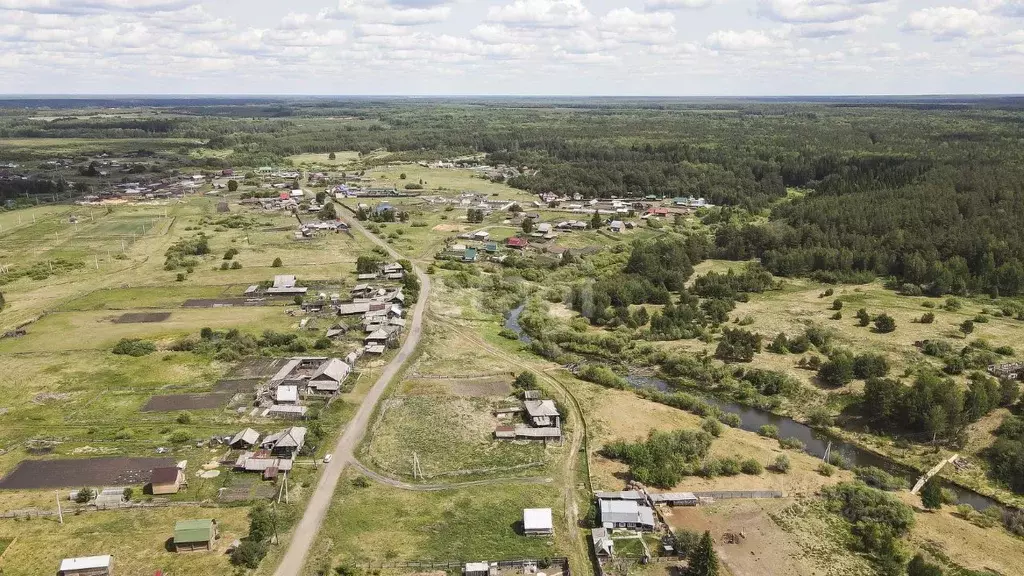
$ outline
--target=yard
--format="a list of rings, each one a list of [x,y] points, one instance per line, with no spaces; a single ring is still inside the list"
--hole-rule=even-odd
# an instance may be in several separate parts
[[[16,538],[0,559],[0,571],[6,576],[33,576],[56,573],[62,558],[110,554],[114,556],[117,574],[134,575],[152,574],[161,569],[166,574],[227,574],[233,571],[226,550],[230,542],[245,535],[248,528],[247,509],[243,507],[211,509],[192,507],[176,507],[139,510],[108,511],[65,515],[63,526],[54,517],[19,521],[7,520],[0,521],[0,542]],[[221,533],[214,550],[179,553],[169,551],[168,544],[176,521],[197,518],[215,518]]]
[[[558,488],[550,485],[522,484],[505,484],[466,488],[455,491],[418,492],[367,483],[362,487],[362,477],[350,470],[342,479],[330,509],[302,573],[309,576],[325,566],[335,566],[343,562],[376,564],[417,560],[442,560],[475,561],[557,556],[564,548],[568,530],[561,512]],[[554,511],[555,537],[528,537],[521,534],[522,509],[534,507],[551,507]]]

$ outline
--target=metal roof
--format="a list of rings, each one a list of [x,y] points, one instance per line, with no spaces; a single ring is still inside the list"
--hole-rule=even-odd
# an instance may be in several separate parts
[[[674,493],[670,493],[650,494],[650,498],[652,502],[670,502],[689,501],[696,502],[698,499],[694,493],[690,492],[676,492]]]
[[[111,567],[112,559],[112,555],[103,555],[101,556],[71,558],[62,560],[59,571],[64,572],[105,568]]]
[[[175,544],[184,543],[210,542],[214,537],[214,520],[210,519],[203,519],[201,520],[187,520],[176,522],[174,530],[174,540]]]
[[[626,500],[599,500],[601,522],[604,524],[636,524],[654,527],[654,521],[653,510],[646,506],[640,506],[636,501]]]
[[[644,493],[637,491],[602,491],[600,492],[595,492],[595,497],[599,500],[630,500],[641,501],[645,499]]]
[[[251,428],[246,428],[234,436],[228,444],[233,445],[241,441],[243,441],[251,445],[255,445],[259,439],[259,433]]]
[[[536,508],[534,509],[523,509],[523,524],[525,530],[553,530],[552,513],[552,508]]]
[[[524,400],[524,406],[527,412],[530,417],[554,417],[559,416],[559,414],[553,400]]]
[[[263,443],[264,446],[269,445],[274,448],[280,447],[291,448],[298,448],[304,445],[304,438],[307,431],[306,427],[290,427],[286,429],[266,437]]]
[[[298,399],[298,387],[290,385],[282,385],[277,388],[275,396],[275,402],[296,402]]]
[[[331,359],[323,363],[312,376],[310,380],[323,380],[328,379],[339,383],[347,377],[351,369],[346,363],[339,359],[335,358]]]

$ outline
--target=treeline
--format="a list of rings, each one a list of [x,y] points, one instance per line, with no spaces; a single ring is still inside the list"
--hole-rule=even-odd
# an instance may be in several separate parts
[[[854,172],[840,183],[836,177],[808,196],[775,206],[769,223],[726,224],[719,227],[715,241],[715,255],[732,259],[760,258],[765,267],[774,274],[786,276],[810,275],[825,281],[860,280],[876,276],[891,276],[907,286],[906,292],[931,295],[979,293],[1008,296],[1024,293],[1024,235],[1019,224],[1024,218],[1024,168],[996,163],[946,165],[923,173],[925,164],[917,162],[903,171],[883,170],[869,177],[864,172]]]

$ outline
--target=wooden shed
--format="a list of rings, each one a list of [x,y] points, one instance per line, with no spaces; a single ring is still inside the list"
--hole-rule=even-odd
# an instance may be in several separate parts
[[[201,549],[212,550],[214,541],[217,537],[217,524],[215,519],[202,519],[200,520],[188,520],[180,521],[175,524],[173,541],[175,551],[179,552],[186,551],[192,551]]]
[[[177,494],[185,481],[184,474],[179,468],[173,467],[165,468],[153,468],[150,481],[151,494],[156,495]]]

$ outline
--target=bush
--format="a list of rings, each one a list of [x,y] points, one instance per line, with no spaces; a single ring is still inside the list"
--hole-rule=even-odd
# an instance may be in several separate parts
[[[239,254],[239,250],[234,248],[230,248],[230,249],[226,251],[223,257],[223,260],[232,260],[235,256]]]
[[[854,359],[852,367],[854,376],[860,379],[865,379],[882,377],[888,374],[890,367],[887,359],[883,354],[867,353],[857,355]]]
[[[840,468],[845,469],[849,467],[849,463],[844,455],[838,452],[830,452],[828,459],[828,463],[833,466]]]
[[[191,439],[191,433],[186,430],[180,429],[175,431],[171,434],[169,438],[170,442],[177,444],[183,444],[189,442]]]
[[[283,266],[282,258],[278,257],[276,258],[275,258],[272,264],[272,267],[277,268],[279,268]]]
[[[151,342],[138,339],[123,338],[113,347],[112,352],[119,355],[126,355],[136,357],[143,357],[156,351],[156,346]]]
[[[720,471],[722,476],[734,476],[739,474],[741,470],[741,463],[735,458],[727,457],[721,459],[719,462]]]
[[[230,268],[233,270],[241,269],[243,267],[241,263],[237,261],[233,261],[235,262],[232,262]]]
[[[313,348],[319,350],[325,350],[330,348],[332,344],[331,339],[324,337],[319,337],[314,343]]]
[[[784,454],[777,457],[771,465],[771,469],[776,472],[785,474],[789,472],[791,465],[788,457]]]
[[[228,270],[229,270],[230,266],[231,265],[227,262],[224,262],[221,264],[219,269],[223,271]]]
[[[178,415],[176,419],[177,423],[184,425],[191,424],[193,420],[191,414],[187,412],[182,412]]]
[[[83,504],[90,502],[94,498],[95,494],[94,490],[88,487],[84,487],[78,491],[75,495],[74,499],[76,503]]]
[[[803,451],[806,446],[800,439],[793,437],[787,437],[779,440],[779,444],[781,448],[786,449],[799,450]]]
[[[837,311],[842,310],[843,306],[843,302],[839,299],[835,299],[832,305],[832,309]]]
[[[177,273],[176,276],[176,281],[179,282],[183,282],[186,278],[186,274],[184,273]]]
[[[263,542],[258,542],[250,539],[242,540],[240,545],[234,549],[231,555],[231,561],[234,565],[252,569],[257,569],[260,563],[267,553],[268,549],[267,543]]]
[[[919,322],[923,324],[931,324],[935,321],[935,316],[933,312],[929,312],[922,315]]]
[[[884,313],[875,318],[874,323],[876,330],[880,333],[890,333],[896,330],[896,325],[895,319],[887,314]]]
[[[834,466],[826,462],[821,462],[818,466],[817,470],[819,474],[825,477],[831,477],[834,473],[836,469]]]
[[[758,430],[758,434],[764,437],[777,439],[779,436],[779,430],[777,426],[771,424],[767,424],[762,426]]]
[[[717,438],[721,435],[722,431],[722,425],[717,419],[713,418],[706,418],[702,423],[702,429],[707,432],[712,436]]]
[[[744,474],[753,475],[760,475],[763,471],[763,467],[760,462],[752,458],[744,460],[741,464],[741,469]]]
[[[906,480],[898,476],[894,476],[883,470],[876,467],[858,467],[854,471],[857,478],[869,486],[886,491],[897,491],[906,489],[907,485]]]
[[[122,497],[126,502],[130,502],[134,497],[134,488],[130,487],[127,487],[123,490]]]
[[[732,413],[724,413],[719,415],[718,419],[721,423],[734,428],[740,428],[742,424],[741,418],[738,414]]]

